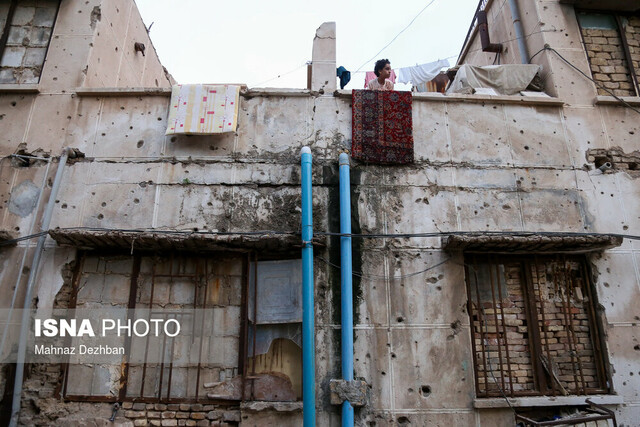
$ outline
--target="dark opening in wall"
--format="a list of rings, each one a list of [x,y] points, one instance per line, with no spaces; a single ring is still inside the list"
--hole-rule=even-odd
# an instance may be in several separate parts
[[[613,161],[612,160],[612,159],[608,157],[596,157],[595,160],[595,167],[598,168],[599,168],[605,164],[605,163]]]
[[[422,385],[421,388],[421,393],[422,397],[428,397],[431,393],[431,387],[428,385]]]

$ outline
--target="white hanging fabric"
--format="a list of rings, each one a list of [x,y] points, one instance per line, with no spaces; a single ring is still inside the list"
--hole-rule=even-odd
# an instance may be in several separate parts
[[[450,65],[448,59],[444,59],[433,62],[409,67],[404,67],[399,69],[397,83],[408,83],[410,82],[414,85],[418,85],[430,81],[437,76],[442,68],[448,68]]]

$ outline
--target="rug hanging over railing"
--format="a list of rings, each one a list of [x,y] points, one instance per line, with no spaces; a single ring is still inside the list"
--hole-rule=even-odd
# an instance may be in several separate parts
[[[412,92],[359,90],[352,90],[352,158],[366,162],[389,164],[401,164],[412,163],[414,158],[412,127]]]

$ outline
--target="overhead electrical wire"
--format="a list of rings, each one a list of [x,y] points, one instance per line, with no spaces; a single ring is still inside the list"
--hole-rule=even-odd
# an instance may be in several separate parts
[[[371,58],[363,63],[355,72],[357,72],[361,69],[372,60],[374,59],[383,51],[397,39],[405,30],[409,28],[422,13],[437,0],[431,0],[409,23],[409,24],[402,29],[392,40],[379,51]]]
[[[261,85],[280,78],[284,76],[288,75],[294,72],[307,65],[311,64],[311,61],[306,61],[306,62],[299,66],[287,72],[280,74],[277,75],[277,76],[254,85],[251,85],[251,87],[258,87]]]
[[[374,278],[379,279],[400,280],[408,278],[422,274],[434,269],[446,263],[452,259],[449,257],[444,260],[425,269],[419,271],[398,276],[388,276],[354,272],[352,274],[355,276],[362,278]],[[323,262],[328,265],[341,270],[341,266],[333,263],[321,256],[316,256]]]
[[[624,105],[635,112],[640,114],[640,110],[632,106],[632,105],[625,101],[600,83],[589,76],[561,55],[558,51],[551,47],[546,44],[544,47],[534,54],[531,58],[532,59],[536,56],[542,52],[546,50],[551,51],[556,54],[559,58],[586,78],[591,81],[597,86],[608,93]]]

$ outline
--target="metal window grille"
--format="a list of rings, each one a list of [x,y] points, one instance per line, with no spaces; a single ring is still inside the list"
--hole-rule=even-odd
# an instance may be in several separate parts
[[[584,258],[577,256],[514,256],[469,254],[464,257],[474,358],[477,397],[550,395],[584,395],[608,392],[601,336],[595,313],[595,294],[590,283]]]

